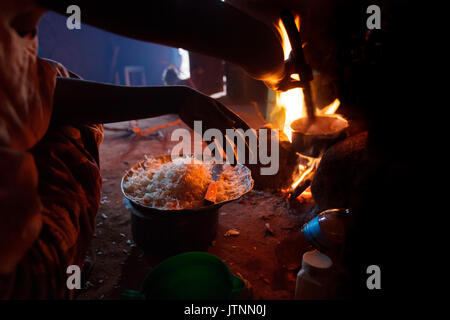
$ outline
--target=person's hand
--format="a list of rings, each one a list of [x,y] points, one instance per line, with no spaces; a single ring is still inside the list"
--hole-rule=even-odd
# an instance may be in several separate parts
[[[273,125],[267,123],[257,131],[258,135],[264,132],[260,130],[267,130],[267,145],[263,146],[261,138],[259,148],[264,147],[267,149],[266,154],[271,155],[271,163],[263,165],[259,160],[257,164],[246,164],[250,170],[251,170],[255,185],[255,189],[264,190],[278,190],[287,188],[292,184],[293,173],[298,167],[298,157],[292,145],[289,141],[287,136],[281,130],[277,130]],[[268,167],[277,168],[272,174],[263,173],[261,169]],[[279,150],[272,150],[272,147],[275,147]],[[274,157],[275,153],[279,156]],[[276,130],[276,132],[271,130]],[[258,150],[259,155],[260,150]]]
[[[275,91],[286,91],[294,88],[303,87],[303,83],[299,77],[292,77],[295,75],[299,75],[298,69],[294,62],[294,60],[291,55],[288,60],[285,61],[284,68],[284,72],[281,78],[277,78],[268,80],[269,81],[264,81],[266,86]]]
[[[336,33],[339,31],[335,26],[336,22],[340,20],[335,14],[355,6],[345,6],[342,1],[324,0],[279,0],[275,1],[271,0],[227,0],[227,3],[274,29],[279,25],[281,9],[290,9],[300,16],[300,29],[302,41],[307,45],[304,48],[304,52],[307,63],[315,70],[316,70],[323,76],[340,69],[341,62],[337,50],[337,40],[342,38],[342,33],[339,38]],[[273,69],[269,77],[261,78],[260,74],[246,70],[250,75],[256,79],[261,80],[271,89],[277,91],[285,91],[293,88],[303,86],[298,81],[291,78],[293,64],[288,60],[284,62],[284,68]],[[333,74],[334,77],[338,76]]]
[[[234,112],[217,100],[188,87],[183,87],[181,86],[177,88],[179,94],[183,96],[182,102],[178,110],[178,114],[182,121],[186,123],[193,130],[195,121],[202,121],[202,128],[203,132],[209,129],[217,129],[226,137],[226,130],[230,129],[234,130],[241,129],[245,132],[251,127]],[[246,156],[251,151],[246,141],[246,143]]]
[[[179,108],[178,113],[180,117],[189,127],[194,128],[194,121],[202,121],[203,130],[211,129],[214,128],[219,130],[224,134],[226,133],[226,129],[242,129],[245,131],[251,127],[235,113],[227,107],[217,100],[188,87],[179,87],[183,92],[184,97],[183,102]]]

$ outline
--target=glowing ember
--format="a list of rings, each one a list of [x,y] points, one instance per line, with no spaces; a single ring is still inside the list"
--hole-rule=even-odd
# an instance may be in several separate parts
[[[303,155],[301,155],[303,161],[308,161],[304,164],[299,164],[298,171],[299,172],[294,173],[295,177],[290,189],[292,191],[296,189],[300,184],[312,171],[316,169],[319,163],[320,163],[321,157],[317,158],[308,157]]]
[[[313,165],[307,167],[300,165],[301,166],[304,168],[300,168],[299,166],[299,172],[301,172],[300,176],[297,179],[291,186],[291,189],[295,189],[300,183],[302,181],[303,181],[307,174],[308,174],[316,167]]]
[[[312,194],[309,186],[301,195],[296,198],[300,203],[303,203],[311,201],[312,197]]]

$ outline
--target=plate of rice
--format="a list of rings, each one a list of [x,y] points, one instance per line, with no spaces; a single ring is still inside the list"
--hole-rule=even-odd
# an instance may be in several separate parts
[[[121,186],[124,196],[133,203],[141,207],[165,211],[197,210],[210,209],[238,199],[253,188],[254,183],[250,171],[246,166],[239,164],[233,166],[227,163],[223,164],[223,171],[217,184],[217,192],[216,203],[207,206],[203,200],[208,187],[211,182],[211,169],[214,163],[206,163],[192,157],[185,156],[172,160],[170,156],[147,158],[135,165],[123,176]]]

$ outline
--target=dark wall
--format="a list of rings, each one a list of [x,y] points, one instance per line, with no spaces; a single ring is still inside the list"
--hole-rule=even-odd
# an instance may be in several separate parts
[[[177,49],[130,39],[116,35],[82,23],[81,30],[69,30],[66,26],[66,17],[49,11],[42,19],[39,26],[39,56],[59,62],[86,80],[90,80],[109,83],[116,83],[117,76],[121,84],[125,84],[124,77],[124,67],[128,65],[136,65],[144,67],[147,85],[164,85],[161,78],[164,68],[171,64],[179,66],[179,58]]]

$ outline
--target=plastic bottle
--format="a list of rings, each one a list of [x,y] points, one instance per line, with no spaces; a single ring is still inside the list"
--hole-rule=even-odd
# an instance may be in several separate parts
[[[345,240],[346,234],[346,229],[350,213],[350,209],[329,209],[322,212],[302,227],[302,233],[308,242],[315,248],[322,252],[336,256],[339,250],[342,246]]]
[[[316,250],[310,251],[303,254],[302,266],[297,275],[295,294],[295,299],[302,300],[323,300],[332,298],[333,279],[332,266],[333,264],[331,259],[326,255]]]
[[[279,262],[289,270],[295,269],[299,266],[298,255],[302,256],[305,252],[316,249],[328,255],[337,262],[340,258],[341,252],[346,235],[346,227],[350,214],[350,210],[346,209],[330,209],[322,212],[302,227],[301,231],[293,235],[282,240],[278,245],[276,249],[276,254]]]

